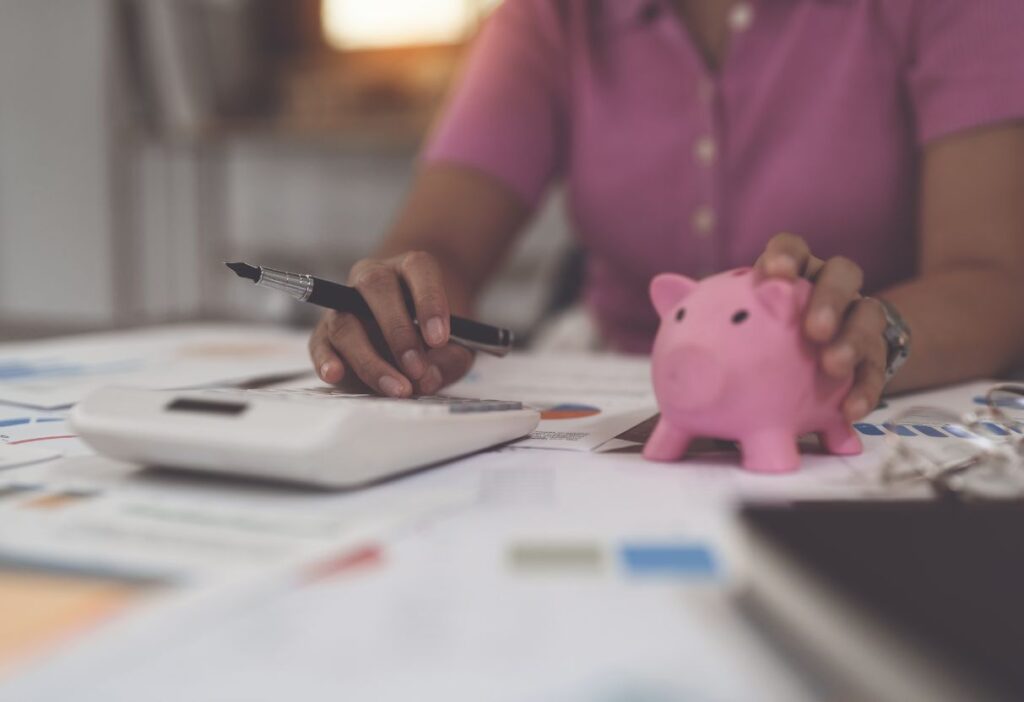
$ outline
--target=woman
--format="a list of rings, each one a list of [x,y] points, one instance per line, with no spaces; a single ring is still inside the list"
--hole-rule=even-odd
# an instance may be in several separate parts
[[[657,322],[645,293],[651,276],[669,270],[697,277],[753,262],[767,276],[806,276],[816,283],[803,332],[821,347],[822,369],[835,376],[856,376],[843,409],[852,421],[872,409],[905,350],[906,326],[913,330],[913,354],[887,387],[895,391],[999,374],[1024,350],[1024,1],[1009,0],[505,0],[480,36],[469,66],[430,142],[409,199],[377,255],[354,266],[350,280],[367,297],[384,335],[377,340],[353,316],[328,312],[310,339],[311,355],[322,379],[333,384],[354,376],[377,392],[397,397],[434,392],[461,376],[473,361],[469,352],[448,343],[448,313],[471,314],[474,299],[553,180],[565,180],[575,230],[588,253],[586,301],[612,349],[649,350]],[[411,290],[423,335],[413,326],[402,302],[401,284]]]

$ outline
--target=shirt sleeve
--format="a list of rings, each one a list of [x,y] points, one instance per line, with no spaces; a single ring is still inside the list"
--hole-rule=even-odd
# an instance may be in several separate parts
[[[1016,119],[1024,119],[1024,0],[917,0],[913,13],[910,39],[912,48],[908,78],[910,95],[916,115],[918,140],[923,143],[960,131]]]
[[[531,207],[537,204],[561,167],[564,144],[564,108],[566,84],[565,41],[560,37],[561,25],[555,3],[548,0],[506,0],[489,18],[475,43],[463,72],[421,156],[424,163],[450,162],[479,170],[505,183]]]

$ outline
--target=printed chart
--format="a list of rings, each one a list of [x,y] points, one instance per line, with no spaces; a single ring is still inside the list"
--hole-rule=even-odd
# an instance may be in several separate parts
[[[586,418],[596,416],[601,413],[601,409],[592,405],[568,403],[564,403],[541,408],[541,420],[561,420]]]
[[[892,426],[892,431],[901,436],[908,437],[945,438],[957,438],[966,439],[974,437],[972,433],[959,426],[948,424],[941,425],[921,424],[901,424]],[[991,422],[982,422],[982,426],[994,436],[1009,436],[1013,434],[1024,434],[1018,425],[1004,425]],[[853,425],[856,430],[866,436],[883,436],[890,432],[885,425],[861,422]]]

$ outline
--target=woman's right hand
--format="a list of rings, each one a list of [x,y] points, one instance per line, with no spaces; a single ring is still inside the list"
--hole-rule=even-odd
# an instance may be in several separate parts
[[[450,343],[450,308],[438,261],[428,253],[417,251],[386,259],[364,259],[352,267],[348,284],[359,290],[373,312],[377,325],[365,323],[352,314],[330,310],[326,311],[312,334],[309,345],[310,354],[319,377],[325,382],[342,385],[357,391],[369,391],[391,397],[404,398],[415,394],[430,395],[462,377],[472,365],[473,353],[463,347]],[[404,303],[403,286],[410,291],[420,325],[415,325]]]

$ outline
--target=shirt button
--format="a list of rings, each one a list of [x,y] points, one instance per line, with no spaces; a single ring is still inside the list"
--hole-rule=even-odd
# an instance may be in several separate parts
[[[715,161],[716,155],[716,144],[713,138],[709,136],[704,136],[697,140],[694,147],[694,154],[698,163],[709,167]]]
[[[749,29],[753,22],[754,18],[754,9],[751,3],[746,1],[736,4],[729,13],[728,21],[729,27],[736,32],[741,32]]]
[[[715,216],[714,212],[710,206],[700,206],[694,213],[692,219],[692,226],[697,235],[702,237],[707,237],[711,235],[715,226]]]

